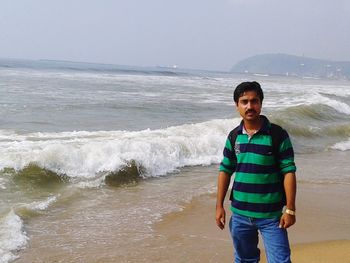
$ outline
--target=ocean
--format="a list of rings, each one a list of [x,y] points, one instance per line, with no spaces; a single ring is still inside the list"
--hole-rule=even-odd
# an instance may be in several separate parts
[[[139,257],[151,250],[146,244],[154,235],[153,226],[169,213],[179,211],[194,198],[209,193],[215,193],[218,164],[221,160],[224,143],[228,132],[240,123],[240,118],[234,107],[232,96],[233,88],[242,81],[257,80],[261,84],[265,94],[262,111],[271,121],[283,126],[291,136],[296,155],[298,183],[350,185],[350,171],[348,163],[350,155],[350,82],[345,80],[311,79],[277,76],[238,75],[227,73],[186,70],[171,68],[144,68],[69,62],[47,61],[0,60],[0,262],[117,262],[142,262]]]

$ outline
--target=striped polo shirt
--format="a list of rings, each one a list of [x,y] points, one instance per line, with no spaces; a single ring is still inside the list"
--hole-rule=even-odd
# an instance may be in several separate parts
[[[231,210],[235,213],[250,217],[259,218],[273,218],[280,217],[282,213],[282,209],[285,204],[285,199],[283,183],[283,177],[285,173],[297,171],[294,161],[294,151],[288,133],[283,129],[281,129],[281,143],[278,148],[278,156],[274,156],[270,131],[271,124],[265,116],[260,115],[263,120],[263,124],[260,130],[250,137],[244,130],[243,120],[238,129],[235,143],[231,142],[232,130],[227,139],[223,153],[224,156],[219,169],[231,175],[235,172],[235,176],[231,196]]]

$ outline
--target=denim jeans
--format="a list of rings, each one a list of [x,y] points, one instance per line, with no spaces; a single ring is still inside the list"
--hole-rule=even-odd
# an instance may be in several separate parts
[[[284,228],[279,228],[279,219],[276,218],[272,219],[268,219],[252,218],[236,214],[233,214],[229,224],[235,250],[235,263],[259,262],[260,258],[260,251],[258,247],[258,232],[259,230],[263,238],[268,263],[290,263],[290,250],[287,232]]]

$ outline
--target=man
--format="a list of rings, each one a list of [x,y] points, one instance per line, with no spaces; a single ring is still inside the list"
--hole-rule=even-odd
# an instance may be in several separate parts
[[[261,234],[264,242],[267,259],[269,263],[279,263],[290,262],[290,248],[286,229],[294,224],[296,220],[295,215],[296,180],[295,173],[294,152],[287,132],[277,125],[271,124],[265,116],[260,115],[264,96],[259,83],[255,82],[243,82],[237,86],[234,92],[234,100],[237,109],[243,119],[240,125],[229,134],[224,150],[224,156],[219,169],[216,211],[216,224],[220,229],[224,229],[226,213],[224,207],[224,199],[230,183],[230,177],[235,171],[235,177],[230,198],[232,214],[230,222],[230,230],[235,250],[235,262],[260,262],[260,251],[258,247],[258,230]]]

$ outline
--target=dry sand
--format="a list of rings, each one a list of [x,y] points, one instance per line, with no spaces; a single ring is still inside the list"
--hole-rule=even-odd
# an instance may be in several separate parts
[[[297,223],[289,229],[290,241],[292,245],[292,260],[297,263],[302,262],[310,263],[315,262],[343,263],[350,262],[350,222],[349,218],[350,208],[348,202],[350,195],[350,185],[298,184],[297,210]],[[156,235],[153,241],[149,244],[149,248],[159,253],[150,253],[146,260],[157,262],[233,262],[232,242],[227,228],[222,231],[215,225],[215,195],[203,195],[185,206],[183,211],[167,215],[162,222],[156,225],[155,230]],[[261,262],[266,262],[264,254]],[[227,221],[231,213],[228,210]]]

